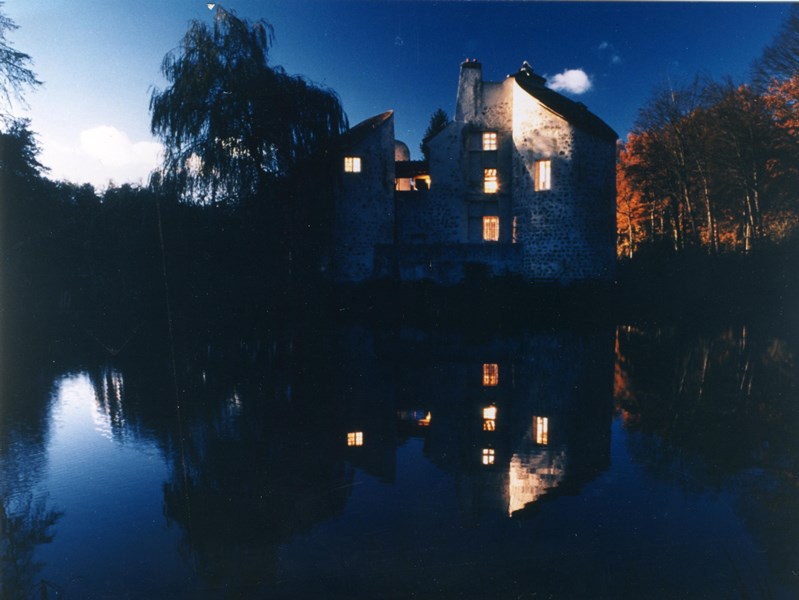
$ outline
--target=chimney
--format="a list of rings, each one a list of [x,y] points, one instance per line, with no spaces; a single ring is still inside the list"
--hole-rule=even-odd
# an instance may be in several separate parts
[[[456,108],[454,120],[457,122],[466,122],[475,119],[479,112],[482,101],[482,64],[475,59],[468,59],[460,65],[460,72],[456,102]]]

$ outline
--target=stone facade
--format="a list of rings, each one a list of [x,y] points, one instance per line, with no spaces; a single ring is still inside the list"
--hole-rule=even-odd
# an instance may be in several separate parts
[[[340,281],[359,281],[373,277],[391,277],[407,280],[429,279],[446,284],[461,281],[472,269],[494,276],[512,274],[530,281],[549,281],[564,284],[585,281],[611,282],[615,274],[615,132],[583,106],[545,87],[545,81],[525,63],[520,71],[501,82],[483,82],[480,62],[468,61],[461,65],[454,121],[428,142],[430,164],[408,162],[405,145],[393,139],[393,113],[384,113],[351,129],[341,157],[361,157],[363,171],[346,174],[337,202],[336,273]]]

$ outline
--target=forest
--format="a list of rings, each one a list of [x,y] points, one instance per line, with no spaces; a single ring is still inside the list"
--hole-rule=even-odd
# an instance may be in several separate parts
[[[106,190],[49,179],[31,123],[4,113],[0,133],[1,247],[4,305],[38,315],[80,311],[100,320],[123,314],[132,323],[166,300],[172,309],[213,311],[232,306],[303,308],[313,298],[326,296],[325,270],[329,267],[334,176],[331,147],[349,125],[337,94],[267,62],[274,31],[266,21],[248,21],[218,6],[212,25],[192,21],[181,44],[164,58],[161,69],[169,87],[151,92],[151,131],[165,146],[164,163],[145,186],[109,185]],[[793,275],[799,262],[799,10],[793,6],[780,32],[752,66],[750,82],[714,81],[698,75],[693,81],[654,89],[628,138],[618,143],[617,212],[618,297],[621,304],[649,308],[741,303],[780,310],[799,298]],[[7,100],[39,85],[31,57],[7,45],[3,35],[0,59],[1,89]],[[0,13],[0,33],[16,26]]]

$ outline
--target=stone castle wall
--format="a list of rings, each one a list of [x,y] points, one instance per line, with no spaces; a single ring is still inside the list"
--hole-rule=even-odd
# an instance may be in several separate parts
[[[615,143],[581,130],[540,102],[510,77],[499,83],[483,82],[480,63],[468,62],[461,66],[455,120],[429,142],[431,190],[394,192],[393,169],[393,117],[356,147],[365,162],[361,178],[345,173],[344,191],[337,206],[338,228],[348,233],[337,237],[339,279],[355,281],[375,276],[389,276],[407,280],[432,279],[444,284],[461,281],[472,264],[481,264],[489,275],[519,274],[531,281],[553,281],[565,284],[586,280],[611,282],[615,276]],[[535,190],[535,167],[538,160],[551,160],[551,189]],[[499,242],[483,242],[483,219],[486,215],[499,217]],[[498,193],[484,192],[484,169],[497,169]],[[497,150],[483,151],[482,133],[488,131],[497,133]]]
[[[349,282],[362,281],[371,278],[374,273],[376,245],[394,242],[394,122],[392,114],[380,124],[361,135],[343,150],[339,161],[343,172],[344,156],[360,157],[361,161],[361,173],[342,172],[339,192],[336,199],[335,219],[334,270],[337,281]]]
[[[514,107],[513,208],[517,223],[517,240],[524,247],[523,274],[530,280],[547,280],[568,283],[583,280],[613,281],[615,259],[613,245],[615,210],[615,146],[580,130],[549,110],[518,86],[514,84]],[[551,190],[535,191],[535,165],[537,160],[551,160]]]

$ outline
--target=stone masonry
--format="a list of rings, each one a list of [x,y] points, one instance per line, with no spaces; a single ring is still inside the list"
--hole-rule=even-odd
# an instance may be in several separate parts
[[[461,64],[454,120],[429,142],[430,164],[395,161],[395,149],[405,145],[393,139],[393,112],[383,113],[352,128],[342,143],[342,166],[360,158],[361,172],[345,172],[336,205],[335,276],[340,281],[361,281],[375,277],[391,277],[406,280],[430,279],[443,284],[460,282],[471,269],[493,276],[518,275],[529,281],[567,284],[585,281],[611,282],[615,275],[615,132],[583,106],[549,89],[528,64],[501,82],[483,82],[481,64],[475,60]],[[397,152],[397,159],[405,159],[405,152]]]

